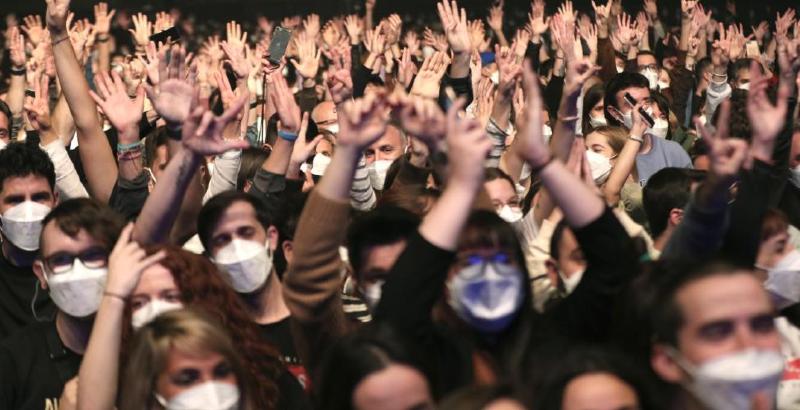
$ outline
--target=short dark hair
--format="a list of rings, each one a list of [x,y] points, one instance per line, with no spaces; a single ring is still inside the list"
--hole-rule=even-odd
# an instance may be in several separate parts
[[[354,219],[347,231],[347,245],[349,262],[358,278],[362,272],[362,262],[366,249],[372,246],[391,244],[408,238],[415,232],[420,222],[420,218],[412,212],[399,207],[388,205],[383,205]]]
[[[562,219],[556,226],[553,231],[550,242],[550,254],[553,260],[558,260],[560,256],[559,246],[566,230],[570,228],[569,227],[565,220]]]
[[[747,114],[747,105],[748,91],[738,89],[734,89],[731,93],[729,100],[730,113],[729,120],[729,135],[733,138],[737,138],[749,141],[752,139],[752,130],[749,118]],[[720,109],[721,105],[718,105],[712,117],[713,123],[716,126],[720,113]]]
[[[241,163],[237,177],[237,190],[243,190],[246,182],[252,180],[257,172],[262,166],[265,161],[269,158],[270,152],[260,147],[251,147],[242,151]]]
[[[677,347],[677,335],[685,320],[683,313],[676,299],[677,293],[692,283],[714,276],[724,275],[728,276],[742,273],[747,271],[723,262],[714,261],[697,266],[676,265],[672,267],[658,279],[658,291],[655,302],[652,307],[651,328],[653,332],[653,338],[655,342],[668,344]]]
[[[283,252],[282,244],[286,241],[292,241],[300,218],[309,194],[301,192],[297,192],[289,194],[285,197],[277,211],[275,218],[275,225],[278,232],[278,245],[276,249],[274,261],[276,272],[281,280],[288,266],[288,263]]]
[[[607,121],[609,125],[623,125],[608,113],[608,108],[611,107],[620,108],[617,103],[616,99],[616,95],[619,91],[631,88],[645,88],[649,89],[649,82],[646,77],[638,73],[624,72],[616,75],[607,83],[604,96],[605,114]]]
[[[485,182],[488,182],[500,179],[507,181],[511,185],[512,189],[516,189],[516,185],[512,178],[502,170],[498,168],[491,167],[485,169]]]
[[[43,227],[52,222],[64,233],[74,239],[82,229],[93,239],[98,242],[110,253],[120,235],[126,221],[122,216],[107,205],[95,199],[89,198],[77,198],[62,202],[47,215],[42,222]],[[45,235],[41,235],[40,242],[40,249],[44,249]]]
[[[751,64],[754,60],[750,58],[743,58],[737,60],[730,65],[729,73],[732,84],[738,79],[738,75],[739,71],[744,69],[749,71]]]
[[[8,178],[17,177],[21,178],[31,175],[39,176],[45,178],[48,182],[52,192],[55,188],[55,172],[53,163],[45,152],[36,145],[20,142],[9,143],[6,148],[0,151],[0,193],[4,188],[4,183]]]
[[[689,202],[691,195],[691,183],[701,181],[705,176],[705,172],[696,170],[680,168],[664,168],[653,175],[648,181],[643,191],[643,203],[653,237],[659,236],[666,230],[668,218],[672,209],[684,209]]]
[[[213,197],[202,207],[198,216],[197,229],[199,238],[206,252],[210,252],[213,232],[225,211],[235,203],[240,202],[244,202],[249,204],[254,208],[257,219],[265,230],[274,224],[270,214],[268,214],[263,201],[256,197],[247,193],[236,191],[228,191],[219,194]]]

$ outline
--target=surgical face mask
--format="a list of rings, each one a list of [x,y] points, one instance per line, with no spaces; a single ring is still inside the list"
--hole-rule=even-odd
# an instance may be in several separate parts
[[[435,54],[436,50],[434,47],[429,46],[425,46],[422,48],[423,56],[426,59],[430,57]]]
[[[490,79],[494,85],[499,85],[499,71],[495,71],[490,77]]]
[[[448,302],[461,319],[474,329],[484,333],[496,333],[505,330],[513,320],[523,301],[523,273],[517,268],[511,265],[505,260],[496,260],[490,261],[480,260],[472,263],[460,270],[448,283],[449,295]]]
[[[335,122],[323,128],[326,130],[334,134],[336,134],[338,135],[340,129],[339,126],[338,122]]]
[[[750,83],[748,82],[749,83],[744,83],[737,86],[738,89],[741,90],[749,91],[750,87]]]
[[[670,83],[663,81],[658,81],[657,85],[659,90],[662,90],[670,88]]]
[[[322,176],[331,162],[331,158],[323,154],[316,154],[313,159],[312,164],[311,170],[311,174],[317,176]]]
[[[178,394],[168,401],[158,394],[155,395],[158,402],[167,410],[234,410],[239,408],[240,393],[238,388],[235,384],[213,381],[209,381],[190,388]]]
[[[70,270],[62,273],[45,275],[50,296],[61,311],[73,317],[80,318],[89,316],[97,311],[103,294],[107,276],[107,268],[88,268],[76,257]]]
[[[588,160],[594,182],[599,185],[605,182],[610,174],[612,167],[609,158],[590,150],[586,150],[586,159]]]
[[[783,373],[784,365],[783,357],[779,351],[750,348],[713,359],[696,366],[691,364],[676,352],[672,354],[677,356],[677,361],[691,377],[686,387],[704,404],[711,410],[749,410],[751,406],[752,395],[762,392],[773,398]]]
[[[646,77],[649,83],[649,88],[653,90],[657,89],[658,83],[658,71],[651,69],[647,68],[639,73]]]
[[[372,187],[376,190],[383,190],[384,188],[386,176],[389,169],[393,162],[393,160],[377,160],[368,165],[368,171]]]
[[[549,143],[553,133],[552,129],[549,125],[545,124],[543,124],[542,132],[544,140]]]
[[[564,287],[564,289],[567,295],[571,294],[579,284],[585,271],[584,269],[580,271],[573,274],[568,278],[560,271],[558,273]]]
[[[512,207],[508,205],[503,205],[497,213],[502,219],[509,223],[513,223],[518,221],[522,219],[523,215],[522,210],[518,207]]]
[[[41,222],[50,211],[50,207],[31,201],[26,201],[7,210],[0,218],[2,221],[2,231],[6,239],[18,248],[27,251],[36,251],[39,247],[39,241],[42,228]]]
[[[633,110],[630,111],[622,114],[623,120],[623,124],[628,130],[632,129],[633,124],[632,111]]]
[[[661,118],[655,118],[653,127],[648,129],[647,133],[660,138],[666,138],[669,130],[669,122]]]
[[[599,116],[590,116],[589,120],[590,124],[593,128],[596,128],[607,125],[607,121],[605,117],[606,116],[601,115]]]
[[[135,331],[151,322],[160,315],[167,312],[180,309],[183,307],[182,303],[176,302],[165,301],[161,299],[154,299],[133,312],[132,317],[132,326]]]
[[[0,140],[0,150],[4,149],[7,145],[6,141]]]
[[[361,291],[364,301],[371,310],[374,310],[380,300],[382,293],[382,288],[385,282],[386,281],[378,280],[373,283],[364,286]]]
[[[774,267],[767,269],[768,273],[767,279],[764,283],[764,287],[772,297],[773,301],[778,309],[782,309],[789,306],[800,302],[800,251],[794,249],[779,260]]]
[[[616,66],[616,70],[618,74],[624,72],[625,67],[623,66]]]
[[[795,187],[800,188],[800,164],[793,169],[791,170],[789,180]]]
[[[230,243],[221,249],[214,258],[214,261],[227,278],[230,285],[239,293],[252,293],[264,286],[273,266],[273,259],[268,247],[263,244],[249,240],[233,239]]]

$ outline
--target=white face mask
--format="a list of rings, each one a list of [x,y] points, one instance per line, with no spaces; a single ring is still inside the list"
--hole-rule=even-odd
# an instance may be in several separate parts
[[[154,299],[133,312],[132,317],[132,326],[134,330],[137,330],[151,322],[158,316],[167,312],[183,308],[182,303],[165,301],[161,299]]]
[[[632,111],[633,110],[630,111],[622,114],[623,120],[623,124],[628,130],[632,129],[633,124]]]
[[[89,316],[97,311],[103,294],[107,276],[107,268],[89,269],[76,257],[70,270],[59,274],[46,275],[46,279],[50,296],[61,311],[73,317],[80,318]]]
[[[600,116],[593,117],[595,116],[590,116],[589,120],[590,124],[593,128],[597,128],[603,126],[607,126],[607,121],[605,117],[606,116],[600,115]]]
[[[769,292],[778,309],[782,309],[796,303],[800,302],[800,251],[795,249],[790,252],[780,259],[776,265],[768,270],[768,276],[764,284],[765,289]]]
[[[7,145],[6,141],[0,140],[0,150],[4,149]]]
[[[657,88],[658,84],[658,71],[651,69],[646,69],[642,71],[639,73],[646,77],[649,83],[649,87],[651,90],[655,90]]]
[[[522,210],[518,207],[512,207],[508,205],[503,205],[497,213],[499,217],[509,223],[513,223],[519,221],[524,216]]]
[[[393,162],[393,160],[377,160],[368,165],[368,171],[372,187],[376,190],[383,190],[384,188],[386,176],[389,169]]]
[[[658,81],[658,86],[659,90],[664,90],[670,88],[670,83],[662,81]]]
[[[492,75],[491,73],[490,79],[495,86],[499,85],[499,71],[495,71]]]
[[[623,66],[616,66],[616,70],[618,74],[624,72],[625,67]]]
[[[230,285],[239,293],[253,293],[264,285],[273,267],[273,260],[272,255],[268,247],[257,242],[247,240],[233,239],[230,243],[221,249],[214,258],[214,261],[226,276]]]
[[[750,87],[750,83],[749,82],[747,83],[741,84],[737,87],[740,91],[741,90],[749,91]]]
[[[580,271],[573,274],[568,278],[560,271],[558,272],[559,276],[564,286],[565,291],[567,295],[571,294],[579,284],[585,271],[584,269]]]
[[[364,286],[361,291],[364,301],[371,310],[374,310],[380,300],[382,293],[382,287],[386,281],[378,280],[374,283]]]
[[[209,381],[190,388],[178,394],[168,401],[156,393],[156,400],[167,410],[234,410],[239,408],[240,393],[238,388],[235,384],[213,381]]]
[[[654,121],[654,125],[646,131],[647,133],[660,138],[666,138],[669,130],[669,122],[661,118],[656,118]]]
[[[423,46],[422,50],[423,54],[423,57],[426,59],[430,57],[436,53],[436,49],[434,47],[430,46]]]
[[[322,176],[331,162],[331,158],[323,154],[316,154],[313,159],[311,169],[311,174],[317,176]]]
[[[549,125],[545,124],[543,124],[542,133],[545,142],[549,143],[553,133],[552,129]]]
[[[590,150],[586,150],[586,158],[589,163],[589,166],[591,170],[593,180],[599,185],[605,182],[610,174],[612,166],[609,158]]]
[[[448,302],[462,320],[476,330],[487,333],[494,333],[502,331],[510,324],[523,301],[522,280],[522,273],[516,268],[508,263],[483,261],[468,266],[459,271],[448,283],[449,295]]]
[[[723,356],[695,366],[680,357],[676,360],[693,379],[687,383],[687,388],[704,404],[711,410],[750,410],[752,397],[756,392],[765,392],[769,398],[774,396],[784,370],[784,359],[779,351],[750,348]]]
[[[793,169],[791,170],[790,175],[789,182],[793,185],[798,188],[800,188],[800,164]]]
[[[340,129],[339,126],[338,122],[337,122],[322,128],[334,134],[338,134]]]
[[[12,244],[21,249],[27,251],[36,251],[39,247],[39,241],[42,228],[41,222],[46,216],[50,212],[51,208],[33,201],[26,201],[7,210],[0,218],[2,221],[2,231],[4,235]]]

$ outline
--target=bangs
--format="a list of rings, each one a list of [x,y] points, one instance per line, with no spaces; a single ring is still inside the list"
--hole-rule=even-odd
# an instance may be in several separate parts
[[[471,249],[486,248],[493,248],[502,250],[508,252],[509,256],[517,259],[521,258],[521,254],[518,240],[512,227],[493,212],[487,211],[474,211],[470,217],[460,239],[458,249],[460,251]]]

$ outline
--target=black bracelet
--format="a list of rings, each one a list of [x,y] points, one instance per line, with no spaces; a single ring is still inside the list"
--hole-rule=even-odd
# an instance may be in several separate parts
[[[535,167],[531,166],[531,171],[535,173],[540,173],[545,168],[554,162],[555,158],[552,154],[550,156],[547,161],[540,165]]]
[[[108,35],[104,36],[98,36],[95,40],[99,43],[105,43],[109,41],[110,40],[110,36]]]
[[[20,69],[14,69],[13,66],[10,70],[10,74],[14,76],[22,76],[26,75],[26,68],[24,67]]]

